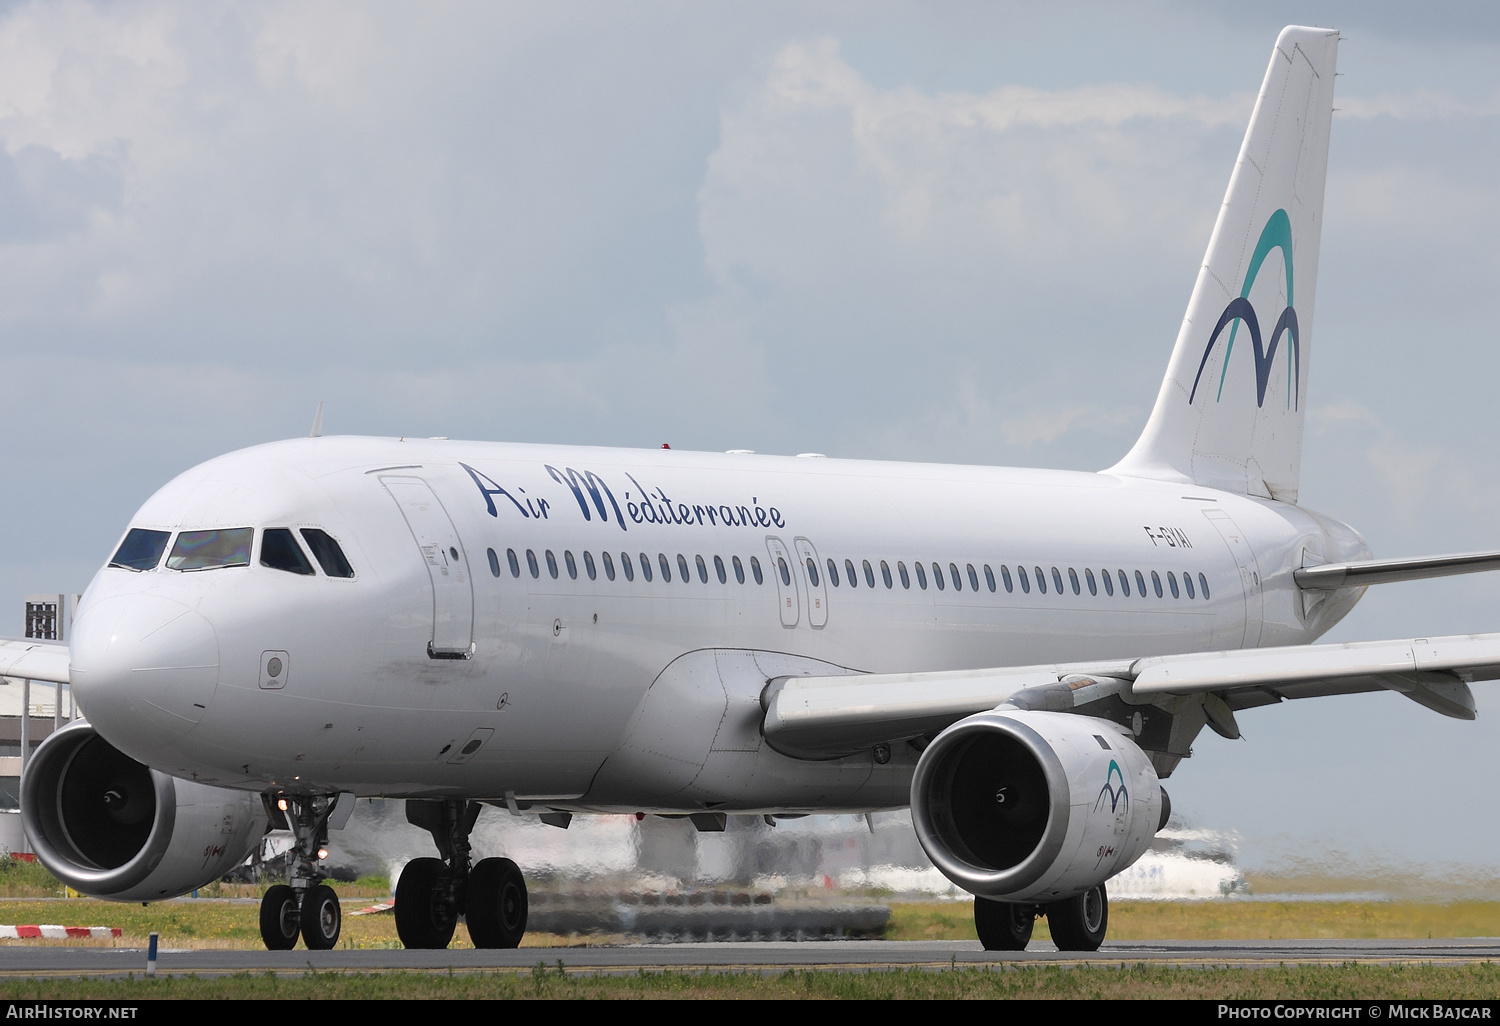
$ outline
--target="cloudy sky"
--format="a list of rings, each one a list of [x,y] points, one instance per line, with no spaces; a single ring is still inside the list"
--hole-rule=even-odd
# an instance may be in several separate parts
[[[229,449],[306,433],[321,399],[329,432],[721,449],[1101,469],[1128,450],[1150,409],[1277,31],[1291,21],[1342,29],[1301,502],[1356,525],[1382,556],[1500,547],[1500,460],[1493,426],[1500,212],[1500,12],[1486,3],[1435,5],[1418,17],[1396,4],[617,3],[289,4],[0,3],[0,366],[4,372],[0,593],[17,634],[24,592],[82,590],[144,498],[177,472]],[[1500,866],[1500,796],[1489,785],[1500,740],[1500,690],[1479,688],[1480,722],[1449,722],[1393,694],[1316,702],[1244,714],[1242,743],[1205,736],[1170,785],[1178,807],[1205,826],[1239,829],[1255,850],[1345,850],[1368,857]],[[1500,579],[1473,578],[1377,588],[1332,638],[1344,640],[1500,629]]]

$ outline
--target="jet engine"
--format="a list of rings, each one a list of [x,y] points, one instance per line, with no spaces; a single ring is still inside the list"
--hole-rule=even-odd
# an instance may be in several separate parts
[[[1132,864],[1146,851],[1165,820],[1164,794],[1149,759],[1121,726],[1106,720],[1075,714],[1002,708],[966,718],[944,731],[925,749],[914,772],[911,795],[912,816],[919,841],[935,865],[953,882],[974,894],[1007,901],[1053,902],[1084,893]]]
[[[84,720],[76,720],[46,738],[33,755],[21,783],[22,822],[34,851],[51,872],[69,886],[91,896],[120,901],[150,901],[178,896],[223,876],[244,861],[266,829],[266,816],[259,795],[176,779],[146,767],[115,749]]]

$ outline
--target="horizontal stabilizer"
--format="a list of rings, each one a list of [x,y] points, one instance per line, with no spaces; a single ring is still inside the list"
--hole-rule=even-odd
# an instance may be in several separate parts
[[[10,640],[0,639],[0,676],[65,684],[69,684],[69,648],[64,644],[32,640]]]
[[[1293,575],[1298,586],[1306,590],[1328,590],[1439,577],[1500,569],[1500,551],[1382,560],[1371,560],[1306,567],[1296,570]]]

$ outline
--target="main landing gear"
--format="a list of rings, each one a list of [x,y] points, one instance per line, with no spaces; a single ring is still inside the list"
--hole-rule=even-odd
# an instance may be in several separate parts
[[[1065,900],[1044,905],[1001,902],[979,897],[974,899],[974,916],[977,933],[986,951],[1020,951],[1026,948],[1031,938],[1036,917],[1045,915],[1054,941],[1060,951],[1095,951],[1101,946],[1107,932],[1108,904],[1105,885],[1101,883],[1083,894]]]
[[[512,860],[488,857],[471,867],[469,837],[482,806],[478,803],[458,800],[406,800],[407,821],[430,832],[442,858],[417,858],[408,863],[400,875],[394,896],[397,932],[405,948],[439,949],[448,947],[460,916],[464,918],[475,948],[515,948],[524,934],[529,909],[524,876]]]
[[[289,884],[277,884],[268,889],[260,906],[260,925],[263,942],[268,950],[291,950],[300,936],[309,950],[329,950],[335,946],[341,933],[341,909],[336,893],[323,882],[322,860],[326,855],[328,820],[337,803],[337,796],[299,796],[266,792],[262,797],[272,824],[290,829],[294,836]]]

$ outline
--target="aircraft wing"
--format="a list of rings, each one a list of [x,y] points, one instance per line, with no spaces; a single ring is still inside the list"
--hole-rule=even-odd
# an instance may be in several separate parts
[[[967,716],[994,708],[1026,690],[1068,685],[1053,691],[1068,700],[1059,710],[1085,705],[1094,677],[1119,683],[1117,693],[1128,703],[1144,705],[1175,696],[1212,695],[1231,711],[1293,699],[1384,690],[1396,691],[1429,708],[1453,718],[1474,719],[1475,707],[1468,683],[1500,678],[1500,633],[1416,639],[1247,649],[1148,657],[1134,660],[1089,662],[946,672],[776,678],[762,691],[763,735],[776,750],[806,758],[828,758],[867,748],[878,743],[930,735]],[[1220,725],[1232,730],[1232,718],[1217,717]]]
[[[66,684],[70,683],[69,672],[69,648],[64,644],[32,640],[18,640],[0,639],[0,676]]]

